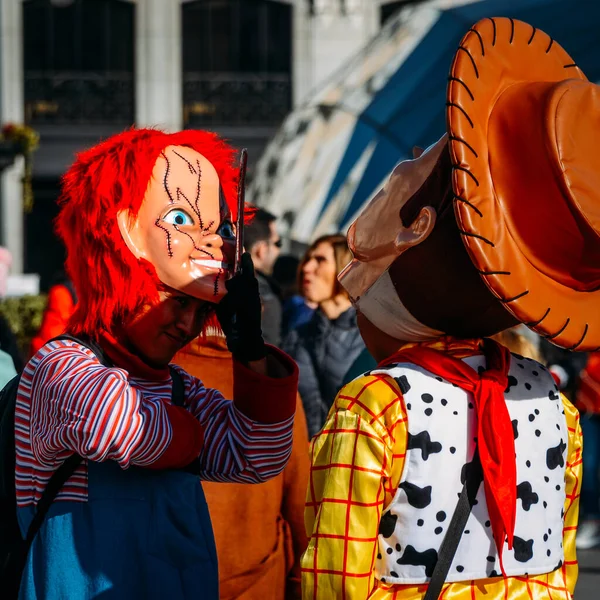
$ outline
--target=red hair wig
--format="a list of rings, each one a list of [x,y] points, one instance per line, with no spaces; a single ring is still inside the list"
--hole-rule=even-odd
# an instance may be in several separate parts
[[[235,220],[237,211],[236,200],[238,169],[233,165],[235,150],[216,135],[209,132],[190,130],[169,134],[153,129],[132,129],[112,137],[92,148],[77,155],[76,161],[64,175],[62,193],[59,199],[60,211],[56,221],[57,232],[67,249],[66,269],[74,284],[78,298],[78,304],[69,324],[70,333],[92,336],[103,330],[111,333],[135,316],[143,306],[155,303],[158,299],[159,281],[153,266],[145,260],[138,260],[124,244],[117,222],[117,213],[126,208],[136,215],[145,196],[156,160],[167,146],[186,146],[204,155],[216,169],[225,199]]]

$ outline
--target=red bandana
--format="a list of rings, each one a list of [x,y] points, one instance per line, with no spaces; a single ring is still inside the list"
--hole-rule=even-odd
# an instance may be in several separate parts
[[[486,499],[501,568],[503,572],[502,555],[504,540],[512,549],[516,512],[516,461],[513,428],[504,397],[508,382],[507,376],[510,366],[510,353],[505,347],[487,338],[483,343],[483,350],[488,368],[480,374],[463,361],[436,350],[420,346],[415,346],[399,351],[379,365],[384,366],[401,362],[413,363],[457,386],[473,395],[478,418],[477,442],[483,471]]]

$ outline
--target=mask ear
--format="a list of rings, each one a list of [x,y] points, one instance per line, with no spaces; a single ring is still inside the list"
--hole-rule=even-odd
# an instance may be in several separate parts
[[[437,215],[436,210],[430,206],[425,206],[420,211],[417,217],[410,226],[402,229],[397,235],[395,241],[395,246],[399,254],[410,248],[423,242],[430,234],[433,230],[435,226]]]
[[[117,213],[117,222],[119,230],[124,241],[128,248],[137,259],[144,257],[146,254],[141,235],[136,235],[137,229],[137,223],[131,219],[130,210],[122,210]]]

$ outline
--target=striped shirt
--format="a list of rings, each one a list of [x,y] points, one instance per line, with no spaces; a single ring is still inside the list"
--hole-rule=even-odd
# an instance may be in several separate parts
[[[171,402],[172,380],[152,381],[132,378],[125,369],[103,366],[91,350],[71,340],[58,340],[46,344],[27,365],[21,377],[16,404],[15,425],[16,453],[16,490],[18,507],[36,504],[54,471],[74,452],[85,458],[56,499],[67,501],[87,501],[87,461],[115,460],[124,470],[131,466],[150,466],[160,458],[171,441],[173,431],[164,405]],[[280,423],[264,424],[248,418],[216,390],[206,388],[200,380],[175,367],[184,379],[185,407],[198,419],[204,430],[204,445],[199,458],[202,479],[224,482],[256,483],[265,481],[282,472],[291,452],[293,416]]]

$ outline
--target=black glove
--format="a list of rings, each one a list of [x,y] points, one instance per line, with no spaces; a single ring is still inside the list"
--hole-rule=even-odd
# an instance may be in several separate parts
[[[243,253],[241,260],[241,271],[225,282],[227,293],[216,308],[216,313],[222,329],[226,337],[227,347],[237,360],[244,363],[260,360],[266,356],[267,350],[262,336],[261,323],[261,304],[257,280],[255,276],[253,263],[249,253]]]

